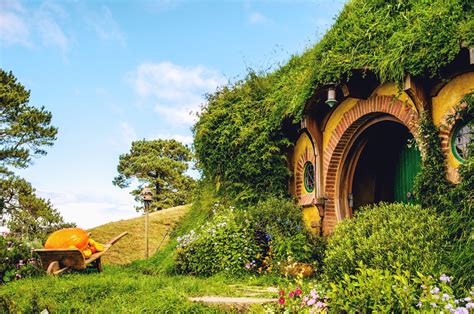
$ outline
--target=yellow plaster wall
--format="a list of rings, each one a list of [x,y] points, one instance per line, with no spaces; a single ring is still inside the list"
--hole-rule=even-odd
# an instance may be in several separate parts
[[[323,133],[323,150],[326,150],[328,144],[333,131],[335,130],[338,124],[341,120],[345,112],[349,111],[353,107],[355,106],[359,99],[353,98],[348,98],[337,106],[326,124],[325,129]]]
[[[450,110],[458,104],[464,95],[470,92],[474,89],[474,72],[470,72],[456,77],[444,86],[438,94],[437,96],[432,98],[432,116],[434,124],[439,128],[445,115],[449,113]],[[448,152],[448,165],[456,169],[460,164],[453,154],[450,147]]]
[[[325,129],[323,133],[323,150],[326,149],[332,134],[341,120],[344,114],[348,111],[355,106],[360,99],[354,98],[348,98],[338,105],[334,111],[326,124]],[[376,88],[372,93],[370,97],[379,96],[395,96],[403,102],[409,105],[417,112],[415,105],[409,96],[404,92],[399,93],[399,89],[395,83],[386,83]]]
[[[321,219],[319,215],[319,212],[316,206],[312,205],[314,206],[304,207],[303,210],[303,217],[306,228],[313,234],[318,234],[320,230],[320,223]]]
[[[296,178],[297,164],[302,155],[305,153],[306,149],[313,149],[312,143],[309,137],[306,133],[302,133],[296,143],[294,150],[293,161],[294,177],[296,181]],[[318,209],[314,206],[308,206],[303,208],[303,217],[305,225],[310,232],[315,234],[319,233],[319,227],[312,227],[315,223],[319,225],[321,218],[320,218]],[[303,187],[302,190],[302,195],[310,194]],[[296,189],[297,181],[294,185]],[[304,182],[301,182],[303,185],[304,187]]]
[[[406,104],[410,105],[415,111],[415,112],[419,112],[418,111],[414,103],[411,99],[408,94],[402,91],[401,94],[398,87],[395,83],[391,82],[390,83],[386,83],[376,88],[372,93],[370,97],[377,96],[395,96],[401,101]]]

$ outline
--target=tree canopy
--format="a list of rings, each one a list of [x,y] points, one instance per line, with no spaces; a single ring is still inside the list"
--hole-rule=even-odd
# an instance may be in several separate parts
[[[29,104],[30,93],[23,85],[19,83],[13,74],[0,69],[0,224],[6,224],[13,236],[32,239],[42,239],[49,233],[59,228],[72,225],[65,223],[58,211],[54,209],[49,201],[37,196],[33,187],[25,180],[13,174],[12,168],[24,168],[30,165],[33,157],[47,154],[43,147],[53,145],[58,129],[51,125],[52,114],[44,109],[44,107],[38,108]]]
[[[18,168],[26,168],[31,162],[32,157],[47,154],[43,147],[53,145],[57,132],[57,128],[51,125],[52,114],[43,107],[39,108],[29,105],[30,91],[26,90],[24,86],[20,84],[12,73],[0,69],[0,170],[6,173],[8,165]]]
[[[154,200],[150,210],[158,210],[174,206],[182,205],[190,202],[194,185],[194,180],[184,173],[188,168],[188,163],[191,159],[192,155],[190,149],[181,143],[175,140],[159,140],[142,140],[132,142],[130,151],[129,153],[120,155],[117,170],[119,174],[113,179],[113,184],[121,188],[129,187],[133,179],[138,180],[139,184],[138,188],[134,189],[132,193],[137,201],[141,202],[140,197],[141,190],[145,187],[151,188],[154,192]],[[138,211],[142,207],[137,207]]]

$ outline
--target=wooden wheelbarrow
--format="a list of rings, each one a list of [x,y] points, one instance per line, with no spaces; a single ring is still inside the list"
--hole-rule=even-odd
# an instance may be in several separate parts
[[[101,257],[117,242],[123,237],[129,233],[124,231],[123,233],[111,240],[106,244],[104,246],[104,250],[100,252],[96,252],[86,259],[80,250],[76,248],[66,249],[38,249],[34,251],[39,255],[44,269],[46,269],[48,275],[58,275],[69,269],[84,269],[90,265],[98,270],[98,272],[102,272],[102,266]]]

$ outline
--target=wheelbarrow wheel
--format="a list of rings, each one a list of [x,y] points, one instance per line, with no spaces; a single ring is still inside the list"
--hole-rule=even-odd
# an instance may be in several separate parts
[[[98,258],[95,262],[95,266],[98,272],[101,273],[103,270],[101,259],[102,258]]]
[[[50,263],[47,269],[47,273],[48,275],[52,275],[60,269],[59,263],[58,261],[54,261]]]

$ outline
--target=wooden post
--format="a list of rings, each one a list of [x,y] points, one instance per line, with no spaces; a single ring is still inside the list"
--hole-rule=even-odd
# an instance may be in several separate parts
[[[145,204],[145,257],[147,260],[149,256],[148,245],[148,222],[149,218],[148,209],[149,206],[147,202]]]

